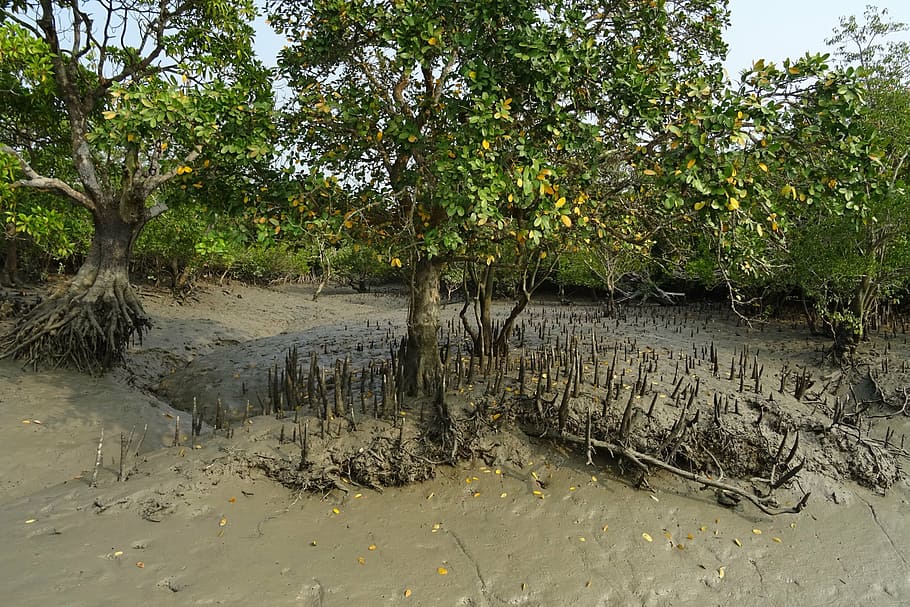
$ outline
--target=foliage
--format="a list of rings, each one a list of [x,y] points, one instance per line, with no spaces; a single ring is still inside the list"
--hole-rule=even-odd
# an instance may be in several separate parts
[[[838,45],[838,57],[844,64],[857,66],[857,73],[864,90],[863,102],[852,124],[858,138],[870,142],[869,158],[864,164],[872,169],[860,171],[865,177],[862,213],[843,213],[836,207],[822,207],[813,212],[794,213],[790,220],[800,229],[794,232],[784,263],[788,280],[800,285],[813,304],[818,317],[843,345],[838,354],[865,335],[882,302],[894,301],[910,276],[910,246],[906,227],[910,221],[910,194],[907,190],[907,159],[910,154],[910,46],[905,42],[887,41],[888,37],[907,31],[907,25],[887,20],[887,12],[868,7],[862,22],[853,17],[844,17],[829,43]]]
[[[543,3],[530,0],[507,3],[450,0],[377,2],[324,1],[274,3],[270,20],[291,42],[279,61],[296,93],[289,111],[289,130],[297,161],[315,173],[336,176],[349,198],[341,221],[366,225],[373,245],[389,249],[388,263],[412,254],[433,257],[470,256],[488,262],[502,256],[503,247],[539,247],[547,241],[601,222],[600,207],[617,202],[607,191],[629,177],[614,171],[612,183],[604,184],[603,161],[629,148],[629,141],[663,121],[661,109],[650,104],[681,78],[714,78],[721,72],[715,62],[724,50],[719,34],[726,15],[713,2],[689,2],[683,7],[661,3],[621,2],[607,10],[598,3]],[[680,95],[659,105],[686,104],[687,96]]]

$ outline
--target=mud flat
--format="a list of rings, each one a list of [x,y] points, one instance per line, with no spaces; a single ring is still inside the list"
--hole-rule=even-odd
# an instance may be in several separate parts
[[[681,376],[692,392],[697,378],[702,418],[688,431],[720,461],[725,480],[750,488],[751,461],[761,452],[775,456],[780,438],[791,429],[784,452],[799,429],[798,476],[779,489],[776,504],[783,508],[812,493],[801,513],[769,516],[746,501],[726,508],[715,491],[662,472],[642,477],[631,463],[599,450],[587,466],[585,450],[569,442],[528,436],[535,415],[523,416],[506,403],[518,399],[514,374],[495,395],[485,388],[496,373],[451,390],[452,409],[484,422],[472,456],[433,466],[429,480],[401,487],[354,485],[348,470],[329,471],[334,483],[319,492],[298,491],[270,477],[265,461],[297,463],[300,449],[292,414],[255,416],[217,431],[206,421],[194,437],[187,400],[208,398],[258,407],[269,400],[268,369],[282,366],[289,348],[296,346],[305,365],[314,351],[326,370],[348,352],[358,368],[387,356],[407,314],[400,296],[330,292],[313,304],[305,287],[266,289],[210,286],[178,305],[167,293],[147,292],[144,300],[156,326],[122,369],[98,379],[60,371],[28,371],[9,361],[0,363],[0,591],[7,605],[350,605],[793,605],[910,604],[910,487],[902,470],[901,437],[910,433],[907,416],[892,416],[910,382],[905,365],[910,353],[903,327],[884,328],[863,353],[868,363],[849,372],[819,364],[825,344],[787,320],[749,329],[719,309],[628,309],[620,319],[604,319],[593,306],[531,305],[522,334],[531,397],[543,371],[531,369],[532,353],[558,340],[566,348],[573,326],[585,359],[595,333],[599,352],[576,395],[564,431],[584,434],[585,411],[594,409],[603,434],[617,433],[624,411],[640,411],[625,443],[646,451],[680,418],[680,408],[671,397]],[[358,434],[375,441],[398,441],[401,424],[363,414],[356,397],[356,435],[341,418],[321,437],[316,412],[304,411],[297,420],[311,422],[310,466]],[[745,447],[720,454],[696,432],[710,432],[712,397],[718,394],[720,425],[730,435],[757,427],[769,446],[750,455]],[[853,416],[858,404],[866,407],[859,431],[830,429],[836,416]],[[558,408],[565,375],[542,396],[545,407]],[[407,425],[401,440],[420,462],[419,435]],[[635,399],[640,365],[655,358],[642,397]],[[793,396],[796,378],[807,371],[813,383],[801,400]],[[121,441],[133,434],[124,464],[126,481],[120,482]],[[418,404],[402,404],[405,419],[420,418]],[[102,426],[102,461],[91,487]],[[607,383],[617,391],[601,416]],[[699,462],[700,450],[691,446],[686,461]],[[762,369],[758,387],[751,374],[756,362]],[[449,306],[445,321],[453,320],[460,306]],[[593,367],[602,373],[595,389]]]

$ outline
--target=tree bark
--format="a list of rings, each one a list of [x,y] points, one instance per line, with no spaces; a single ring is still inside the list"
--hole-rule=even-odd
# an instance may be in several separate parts
[[[846,358],[866,336],[869,320],[869,309],[874,306],[876,286],[868,275],[864,275],[855,289],[849,310],[850,314],[848,318],[835,322],[833,327],[834,343],[832,348],[835,360],[839,361]]]
[[[18,274],[18,245],[15,227],[13,224],[7,224],[4,231],[4,235],[5,247],[3,265],[0,271],[0,286],[9,287],[17,286],[20,282]]]
[[[413,270],[409,304],[408,325],[403,374],[404,387],[406,394],[412,396],[433,394],[436,380],[441,368],[437,335],[439,326],[441,261],[423,258],[416,261]]]
[[[94,215],[95,233],[85,261],[75,276],[17,322],[13,329],[0,339],[0,356],[22,359],[33,365],[46,364],[56,367],[70,367],[93,373],[105,371],[122,360],[126,348],[133,338],[140,340],[150,322],[129,283],[129,262],[132,246],[145,222],[141,219],[126,221],[121,217],[116,204],[100,206]]]

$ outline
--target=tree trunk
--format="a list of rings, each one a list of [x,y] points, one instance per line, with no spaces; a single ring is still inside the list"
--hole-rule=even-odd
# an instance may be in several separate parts
[[[18,245],[15,226],[12,224],[7,224],[4,231],[5,248],[3,265],[0,271],[0,286],[9,287],[19,286],[20,282],[18,274]]]
[[[875,301],[875,285],[869,276],[865,275],[855,289],[849,310],[850,314],[845,318],[835,322],[833,328],[834,337],[833,352],[835,360],[839,361],[846,358],[866,336],[869,312]]]
[[[404,368],[403,378],[405,392],[411,396],[434,393],[434,384],[441,367],[437,335],[439,325],[441,264],[438,260],[428,259],[418,259],[414,265],[411,284],[405,356],[403,360]]]
[[[143,219],[127,222],[122,219],[116,204],[100,206],[94,217],[94,236],[85,261],[74,277],[21,319],[11,331],[0,339],[0,356],[26,360],[30,365],[49,364],[56,367],[70,367],[94,373],[102,372],[122,360],[125,349],[134,337],[141,341],[142,334],[151,324],[129,283],[129,262],[132,246],[144,223]]]

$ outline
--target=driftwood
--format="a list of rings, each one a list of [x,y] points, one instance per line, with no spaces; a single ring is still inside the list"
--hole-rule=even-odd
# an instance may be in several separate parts
[[[810,493],[805,493],[796,506],[785,508],[779,508],[772,506],[772,496],[759,497],[737,486],[715,480],[699,474],[679,468],[651,455],[645,454],[619,444],[550,431],[544,434],[545,438],[605,449],[614,454],[618,454],[626,458],[646,473],[650,472],[648,466],[656,467],[696,483],[747,499],[763,512],[770,515],[793,514],[801,512],[807,505]]]

